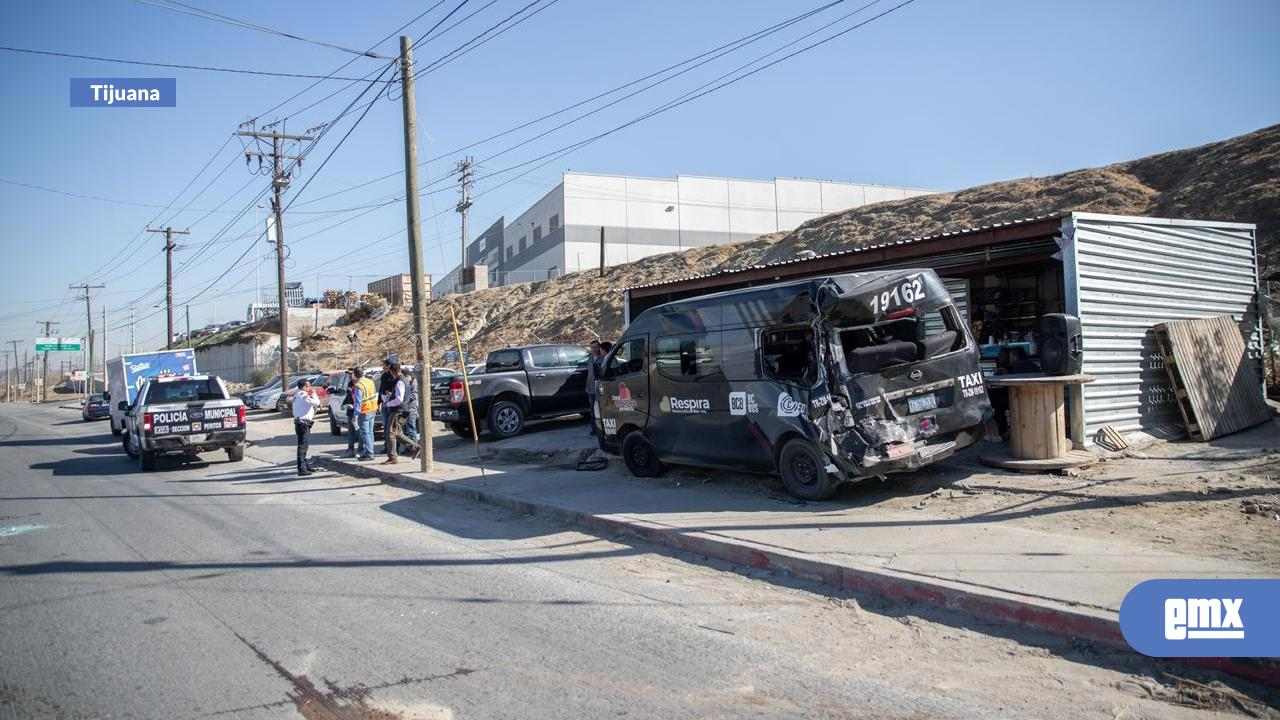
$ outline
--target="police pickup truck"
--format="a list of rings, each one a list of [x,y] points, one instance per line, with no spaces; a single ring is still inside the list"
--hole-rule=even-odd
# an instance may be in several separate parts
[[[122,400],[117,408],[125,413],[123,447],[128,456],[137,460],[142,471],[154,470],[157,455],[168,453],[194,454],[218,449],[225,450],[231,462],[243,460],[246,434],[245,406],[240,399],[231,397],[221,379],[210,375],[171,375],[146,379],[132,405]]]
[[[462,374],[445,379],[431,378],[432,418],[449,426],[455,434],[468,439],[472,438],[466,390],[468,386],[476,417],[483,419],[490,435],[496,438],[506,438],[520,433],[526,420],[590,412],[586,389],[588,353],[584,348],[571,345],[534,345],[493,351],[488,355],[483,372],[468,378],[465,386]]]

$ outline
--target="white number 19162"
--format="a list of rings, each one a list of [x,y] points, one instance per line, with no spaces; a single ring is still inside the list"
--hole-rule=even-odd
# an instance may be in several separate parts
[[[872,309],[874,315],[890,311],[906,305],[910,305],[926,297],[922,276],[917,275],[904,281],[899,285],[872,297]]]

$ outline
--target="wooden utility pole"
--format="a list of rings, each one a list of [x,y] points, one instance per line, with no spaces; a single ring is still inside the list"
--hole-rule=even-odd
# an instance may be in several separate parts
[[[272,208],[274,220],[277,268],[281,387],[288,389],[288,321],[285,285],[283,214],[282,193],[289,185],[292,169],[285,171],[284,160],[295,160],[300,164],[304,156],[284,154],[282,146],[283,141],[301,142],[315,140],[311,135],[290,135],[273,131],[269,132],[240,130],[236,135],[258,139],[271,138],[273,148],[269,153],[256,150],[245,150],[246,163],[251,157],[270,158],[272,162],[273,190]]]
[[[103,378],[103,391],[109,391],[109,379],[107,371],[107,365],[109,356],[108,345],[108,332],[107,309],[104,303],[102,311],[102,356]]]
[[[605,274],[606,253],[605,234],[605,227],[601,225],[600,232],[600,239],[599,243],[600,247],[600,259],[599,276],[603,278]]]
[[[92,385],[94,360],[92,311],[91,310],[91,289],[103,289],[106,285],[91,285],[82,283],[69,285],[69,289],[79,289],[85,291],[84,299],[86,303],[87,334],[84,345],[87,349],[85,393],[86,400],[89,393],[89,389]]]
[[[173,301],[172,280],[173,276],[172,263],[172,253],[176,247],[172,239],[173,235],[189,235],[190,231],[175,231],[170,225],[169,227],[153,229],[148,227],[146,232],[165,233],[166,273],[166,297],[167,329],[166,348],[171,348],[174,336],[173,329]]]
[[[48,371],[48,350],[45,350],[43,356],[43,369],[41,381],[41,402],[47,401]],[[51,332],[51,327],[57,322],[52,320],[46,320],[42,321],[37,321],[37,324],[44,324],[44,337],[49,337]]]
[[[400,49],[404,135],[407,229],[408,237],[415,338],[416,372],[418,391],[420,443],[422,447],[420,470],[425,473],[433,472],[433,421],[431,415],[431,370],[429,356],[429,330],[426,326],[425,314],[427,301],[424,273],[423,255],[420,231],[417,146],[416,131],[416,107],[413,79],[412,43],[408,36],[400,36]],[[463,249],[465,265],[465,238]]]
[[[471,156],[465,156],[456,168],[460,175],[460,199],[455,208],[457,212],[461,214],[461,258],[460,273],[464,272],[468,264],[467,248],[468,244],[468,210],[472,205],[470,193],[473,185],[472,172],[473,160]],[[461,273],[458,279],[459,290],[463,282]]]

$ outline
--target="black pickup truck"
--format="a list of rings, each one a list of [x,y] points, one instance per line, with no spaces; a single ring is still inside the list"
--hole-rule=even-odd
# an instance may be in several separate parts
[[[536,345],[492,351],[488,356],[483,372],[467,377],[476,417],[484,419],[484,426],[492,437],[505,438],[520,433],[526,420],[590,412],[586,389],[588,353],[584,348],[571,345]],[[471,438],[470,418],[463,378],[460,374],[443,380],[432,379],[432,419],[446,423],[459,437]]]

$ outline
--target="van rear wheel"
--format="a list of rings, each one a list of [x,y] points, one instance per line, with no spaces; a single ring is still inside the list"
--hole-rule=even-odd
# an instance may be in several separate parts
[[[627,434],[622,444],[622,455],[625,463],[632,474],[638,477],[656,477],[662,472],[663,466],[652,443],[638,429]]]
[[[799,499],[808,500],[821,500],[830,497],[837,488],[826,468],[827,462],[818,449],[809,441],[796,438],[787,442],[779,453],[778,471],[788,492]]]

